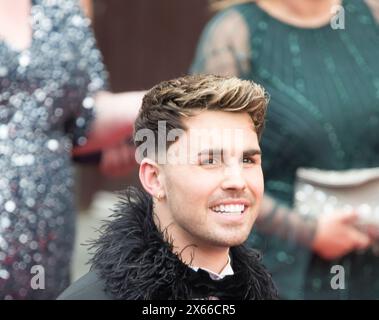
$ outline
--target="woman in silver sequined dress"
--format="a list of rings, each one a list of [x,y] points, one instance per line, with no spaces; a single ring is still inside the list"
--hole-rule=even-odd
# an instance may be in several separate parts
[[[46,0],[0,0],[0,299],[53,299],[69,284],[70,263],[75,235],[75,215],[72,190],[74,180],[70,160],[73,141],[92,150],[109,141],[108,133],[120,137],[126,129],[124,120],[114,124],[112,116],[105,116],[107,107],[111,108],[118,119],[133,119],[135,110],[126,110],[121,102],[109,107],[111,94],[103,92],[106,81],[106,74],[87,20],[82,14],[76,1]],[[90,126],[95,108],[98,116],[92,125],[92,141],[87,142],[86,133]]]

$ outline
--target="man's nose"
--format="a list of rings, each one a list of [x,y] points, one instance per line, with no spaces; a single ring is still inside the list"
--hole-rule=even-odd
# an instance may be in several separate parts
[[[227,166],[224,171],[224,178],[222,184],[222,188],[226,190],[231,189],[240,190],[244,190],[246,187],[246,182],[243,176],[243,171],[242,173],[243,166],[239,164],[235,164],[231,166]]]

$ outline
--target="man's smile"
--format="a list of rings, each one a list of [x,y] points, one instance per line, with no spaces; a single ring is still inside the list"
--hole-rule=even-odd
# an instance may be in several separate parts
[[[209,207],[213,212],[227,216],[242,216],[247,210],[251,205],[250,201],[246,199],[227,199],[225,200],[220,200],[214,203]]]

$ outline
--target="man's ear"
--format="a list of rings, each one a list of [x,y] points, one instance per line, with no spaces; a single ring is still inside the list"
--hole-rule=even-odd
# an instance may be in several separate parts
[[[140,181],[144,189],[151,195],[156,198],[160,198],[164,197],[164,190],[161,181],[160,173],[161,175],[161,170],[156,162],[148,158],[144,158],[140,163],[139,174]]]

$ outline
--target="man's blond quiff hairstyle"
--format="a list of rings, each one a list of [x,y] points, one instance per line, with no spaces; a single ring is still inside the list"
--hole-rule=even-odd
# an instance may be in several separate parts
[[[182,120],[185,118],[193,116],[197,110],[207,110],[231,112],[248,113],[253,121],[258,136],[260,139],[264,126],[264,120],[267,108],[268,100],[268,96],[263,88],[259,85],[251,81],[239,79],[235,77],[224,77],[212,75],[193,75],[162,82],[147,92],[143,99],[142,106],[135,122],[134,136],[140,129],[149,129],[153,131],[158,141],[158,121],[166,121],[166,127],[167,133],[173,129],[187,130]],[[141,141],[134,141],[137,147],[144,142]],[[167,148],[171,145],[168,141]]]

